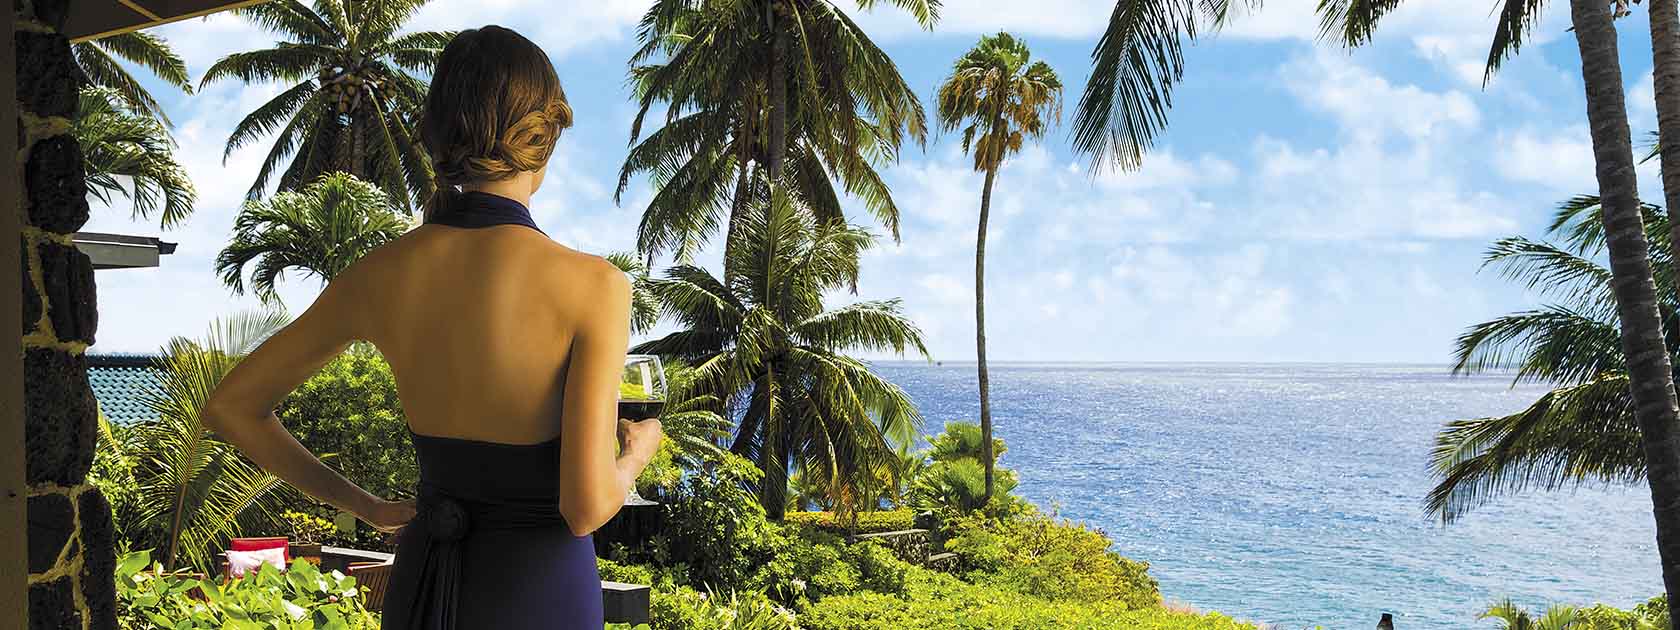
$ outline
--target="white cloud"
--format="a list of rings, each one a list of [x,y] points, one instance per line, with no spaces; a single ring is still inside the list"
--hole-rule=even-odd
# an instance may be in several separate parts
[[[939,21],[935,27],[936,32],[947,34],[970,34],[993,33],[1004,30],[1020,35],[1039,35],[1064,38],[1086,38],[1101,34],[1115,5],[1112,0],[1045,0],[1029,3],[1000,0],[966,0],[959,2],[947,2],[942,6]],[[887,3],[878,4],[872,11],[860,12],[850,3],[839,3],[838,7],[852,16],[873,39],[885,39],[913,36],[924,32],[910,14]]]
[[[1503,148],[1501,157],[1493,162],[1494,169],[1510,180],[1543,185],[1561,194],[1573,194],[1596,190],[1595,166],[1589,130],[1584,125],[1543,131],[1528,129],[1500,133],[1493,143]]]
[[[1379,139],[1395,135],[1414,141],[1438,140],[1446,133],[1476,127],[1480,121],[1480,111],[1468,95],[1458,90],[1432,92],[1413,85],[1397,85],[1356,63],[1348,57],[1319,50],[1285,65],[1280,74],[1283,84],[1306,105],[1332,115],[1340,124],[1341,132],[1357,137]]]
[[[1627,91],[1626,100],[1631,125],[1636,135],[1642,130],[1649,130],[1657,128],[1654,87],[1654,73],[1647,72]]]
[[[558,5],[540,0],[478,0],[470,5],[452,2],[433,2],[422,8],[409,25],[409,30],[457,30],[491,24],[500,24],[518,31],[535,42],[557,61],[576,51],[596,44],[619,41],[627,37],[651,4],[651,0],[599,0]],[[462,15],[465,9],[471,15]]]

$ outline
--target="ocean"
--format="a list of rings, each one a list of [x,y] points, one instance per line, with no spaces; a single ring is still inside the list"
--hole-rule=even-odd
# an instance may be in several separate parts
[[[1512,388],[1509,376],[1454,377],[1442,366],[1258,364],[1003,364],[991,366],[994,422],[1008,449],[1000,464],[1020,473],[1019,495],[1109,533],[1121,554],[1149,562],[1165,599],[1281,628],[1372,629],[1383,612],[1395,613],[1397,630],[1497,627],[1474,617],[1491,602],[1507,597],[1538,610],[1549,603],[1633,605],[1662,592],[1649,495],[1643,486],[1522,494],[1501,499],[1446,527],[1426,516],[1421,506],[1432,481],[1426,466],[1434,432],[1448,419],[1515,413],[1545,391],[1536,385]],[[946,420],[979,420],[973,363],[877,363],[876,370],[909,392],[934,434]]]

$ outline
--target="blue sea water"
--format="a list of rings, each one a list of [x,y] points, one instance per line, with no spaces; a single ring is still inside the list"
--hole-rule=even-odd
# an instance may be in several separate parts
[[[1284,628],[1371,629],[1382,612],[1394,612],[1399,630],[1498,627],[1474,618],[1491,600],[1506,597],[1537,608],[1549,603],[1632,605],[1662,592],[1649,495],[1643,487],[1524,494],[1497,501],[1444,528],[1424,515],[1421,505],[1431,482],[1426,463],[1434,432],[1446,420],[1509,413],[1522,409],[1544,390],[1530,385],[1513,389],[1507,376],[1454,377],[1438,366],[1183,364],[1005,364],[991,366],[993,411],[997,433],[1009,447],[1001,463],[1020,472],[1019,495],[1108,532],[1125,556],[1148,561],[1166,599]],[[878,363],[876,370],[909,391],[933,433],[947,420],[979,418],[973,363]]]

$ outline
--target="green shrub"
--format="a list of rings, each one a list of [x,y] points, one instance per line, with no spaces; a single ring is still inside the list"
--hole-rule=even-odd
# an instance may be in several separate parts
[[[379,618],[364,608],[362,594],[354,579],[335,571],[323,575],[314,565],[298,559],[283,573],[266,563],[254,574],[223,584],[181,573],[165,574],[161,565],[152,563],[149,550],[124,554],[116,568],[118,627],[124,630],[159,629],[182,630],[192,629],[283,630],[326,628],[348,630],[378,630]]]
[[[129,427],[110,423],[101,413],[98,426],[99,431],[93,464],[88,476],[88,482],[100,490],[111,506],[118,552],[126,552],[132,549],[154,548],[166,544],[168,531],[161,519],[145,519],[146,512],[136,477],[137,458],[129,444],[134,438]]]
[[[622,564],[603,558],[598,558],[597,563],[599,575],[602,580],[633,584],[650,585],[654,583],[653,570],[647,566]]]
[[[766,573],[771,592],[784,602],[801,604],[832,595],[854,592],[859,586],[859,574],[855,567],[845,561],[842,555],[843,543],[838,537],[828,534],[812,533],[792,537]]]
[[[1011,470],[995,464],[1007,449],[1000,438],[993,437],[994,485],[990,497],[986,494],[980,426],[966,422],[948,422],[941,433],[928,439],[931,447],[923,452],[921,461],[908,467],[911,478],[904,493],[906,502],[917,511],[933,512],[944,518],[951,518],[983,509],[984,513],[997,517],[1014,515],[1026,504],[1011,493],[1018,483],[1017,474]]]
[[[1157,606],[1161,602],[1157,584],[1147,573],[1148,564],[1123,557],[1111,550],[1112,543],[1103,532],[1035,511],[1007,519],[971,517],[958,520],[952,526],[953,535],[947,542],[947,548],[963,558],[970,581],[997,585],[1047,598],[1087,603],[1110,602],[1132,609]]]
[[[847,524],[839,520],[834,512],[825,511],[815,512],[790,512],[785,515],[784,522],[797,525],[848,534],[864,534],[906,530],[914,528],[915,512],[907,508],[902,509],[859,512],[855,514],[855,523]]]
[[[900,558],[884,545],[873,541],[865,541],[848,546],[846,555],[848,563],[855,568],[859,576],[859,586],[864,589],[885,594],[900,594],[904,592],[906,576],[914,567]]]
[[[1003,588],[965,583],[957,578],[913,566],[902,597],[868,591],[820,599],[798,618],[803,630],[898,630],[929,629],[1041,630],[1050,628],[1136,630],[1254,630],[1254,626],[1237,622],[1223,615],[1176,612],[1157,606],[1133,610],[1112,601],[1078,605],[1045,599]]]
[[[388,498],[412,495],[418,482],[418,464],[412,448],[394,377],[384,358],[369,346],[359,344],[331,361],[284,399],[275,413],[299,441],[345,477],[375,495]]]
[[[301,544],[324,544],[338,534],[338,529],[334,523],[324,518],[312,514],[291,510],[282,513],[282,518],[288,525],[290,542]]]
[[[714,462],[709,472],[697,471],[687,475],[665,504],[665,524],[653,539],[651,557],[632,557],[628,560],[669,567],[680,576],[677,582],[718,591],[764,591],[767,585],[763,569],[781,554],[788,540],[776,525],[768,520],[756,497],[744,485],[758,480],[763,475],[752,463],[738,456],[725,453]]]
[[[1659,596],[1628,610],[1623,610],[1603,604],[1598,604],[1588,607],[1562,607],[1573,611],[1574,623],[1567,627],[1571,630],[1668,630],[1670,622],[1665,596]],[[1525,615],[1529,612],[1516,609]]]
[[[776,607],[764,594],[736,592],[725,598],[702,593],[686,587],[679,587],[668,591],[655,591],[651,598],[652,630],[796,630],[792,614]]]

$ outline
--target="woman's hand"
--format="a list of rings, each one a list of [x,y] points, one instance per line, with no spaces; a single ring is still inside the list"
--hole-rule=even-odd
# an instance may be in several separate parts
[[[621,457],[631,458],[644,464],[652,459],[660,444],[663,435],[661,422],[656,418],[634,422],[623,419],[619,420],[617,433],[620,447]]]
[[[381,532],[393,532],[399,530],[413,519],[417,512],[415,500],[390,501],[378,500],[360,516],[363,520]]]

